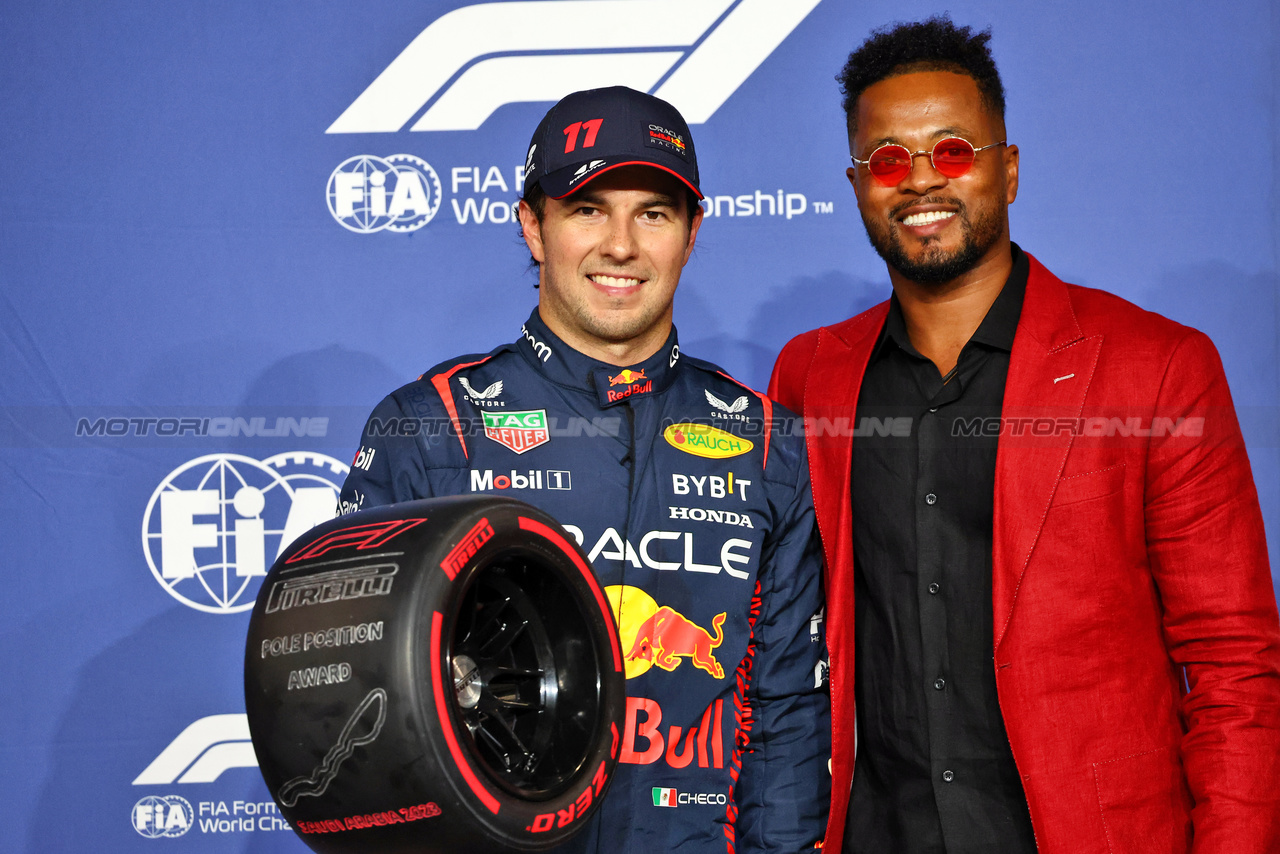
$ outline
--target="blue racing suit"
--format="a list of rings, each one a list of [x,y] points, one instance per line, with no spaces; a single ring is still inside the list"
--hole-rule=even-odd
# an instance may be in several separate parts
[[[623,370],[572,350],[552,334],[534,310],[517,341],[482,356],[466,356],[443,363],[385,398],[373,412],[340,497],[340,512],[426,497],[482,492],[512,496],[536,505],[557,518],[585,550],[618,615],[628,695],[620,764],[603,804],[582,832],[556,851],[650,854],[741,851],[791,852],[811,848],[823,836],[829,791],[829,726],[819,549],[803,436],[790,428],[790,415],[712,365],[680,354],[675,329],[654,357]]]

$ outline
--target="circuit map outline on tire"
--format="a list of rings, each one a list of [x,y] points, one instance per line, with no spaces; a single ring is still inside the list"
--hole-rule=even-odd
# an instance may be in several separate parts
[[[540,851],[562,843],[584,826],[608,788],[616,766],[625,701],[622,653],[608,600],[580,549],[553,518],[521,501],[485,496],[460,496],[402,503],[353,513],[314,528],[284,551],[265,578],[250,620],[245,661],[245,694],[250,733],[264,779],[282,814],[307,845],[321,854]]]

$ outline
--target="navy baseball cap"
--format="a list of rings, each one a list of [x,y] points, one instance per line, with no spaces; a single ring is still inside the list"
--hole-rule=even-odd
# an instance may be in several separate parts
[[[608,171],[622,166],[638,164],[655,167],[673,175],[702,199],[692,136],[681,114],[667,101],[626,87],[618,86],[570,93],[547,112],[533,135],[526,160],[525,181],[539,184],[548,198],[561,199]]]

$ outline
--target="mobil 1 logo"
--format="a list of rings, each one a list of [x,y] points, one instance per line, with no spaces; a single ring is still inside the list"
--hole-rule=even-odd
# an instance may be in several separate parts
[[[470,475],[470,492],[498,491],[510,489],[519,490],[555,490],[566,491],[572,489],[572,473],[567,470],[537,470],[496,472],[490,469],[484,470],[471,470]]]

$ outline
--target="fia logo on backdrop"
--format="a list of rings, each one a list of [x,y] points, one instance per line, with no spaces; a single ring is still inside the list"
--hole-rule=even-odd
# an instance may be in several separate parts
[[[193,822],[194,814],[190,803],[185,799],[176,795],[145,796],[133,807],[131,816],[134,829],[142,836],[150,839],[179,837],[187,833]]]
[[[265,571],[292,542],[312,527],[333,518],[341,486],[349,470],[348,465],[320,453],[291,451],[260,460],[227,452],[202,456],[180,466],[162,479],[147,504],[142,525],[142,542],[146,560],[155,579],[174,599],[196,610],[218,614],[240,613],[252,608]]]
[[[369,155],[361,155],[348,158],[331,173],[326,192],[329,209],[334,218],[348,230],[363,234],[386,230],[397,232],[413,232],[430,222],[439,208],[442,195],[441,183],[435,170],[425,161],[410,154],[396,154],[386,158]]]

